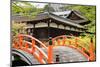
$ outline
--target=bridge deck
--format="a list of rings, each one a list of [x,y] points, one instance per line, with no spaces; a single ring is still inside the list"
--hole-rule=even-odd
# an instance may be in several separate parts
[[[88,60],[85,56],[75,49],[69,47],[61,46],[56,46],[58,47],[54,47],[53,50],[53,60],[56,64],[56,55],[59,55],[59,63],[66,62],[75,62],[88,61]],[[36,60],[38,59],[34,58],[31,54],[30,56],[31,60],[33,63],[31,64],[41,64]],[[46,54],[47,54],[47,51],[45,49],[41,48]],[[37,52],[38,54],[38,51]],[[45,58],[44,57],[44,59],[45,59]]]
[[[72,36],[68,36],[64,35],[58,36],[52,39],[51,38],[51,42],[52,42],[54,46],[52,50],[52,47],[50,46],[46,47],[44,43],[43,43],[37,39],[29,35],[25,35],[21,34],[17,37],[19,38],[19,42],[17,44],[17,41],[14,42],[13,47],[13,48],[17,50],[13,51],[12,51],[16,58],[16,55],[19,54],[24,61],[26,60],[29,65],[40,64],[45,64],[45,62],[48,63],[52,63],[52,60],[51,60],[53,57],[53,62],[56,63],[57,57],[58,54],[59,58],[59,63],[68,62],[74,62],[89,61],[94,61],[95,59],[94,49],[93,44],[93,42],[92,39],[89,45],[89,51],[86,50],[85,47],[79,45],[77,40],[79,39],[76,37],[74,42],[72,42],[73,40],[73,38],[71,42],[71,40],[68,40],[69,37],[73,37]],[[32,43],[24,40],[24,37],[30,38],[32,41]],[[72,47],[68,47],[72,45],[69,45],[73,43],[76,43],[73,45],[75,48],[75,49]],[[34,51],[33,52],[35,51],[31,49],[36,49],[34,55],[32,55],[32,53],[30,52]],[[39,44],[44,48],[40,48],[36,45]],[[56,40],[58,45],[59,43],[60,45],[61,46],[57,46],[55,42]],[[66,42],[70,43],[69,44],[65,46]],[[80,51],[76,49],[80,48],[82,49]],[[59,39],[63,39],[63,42],[60,41]],[[42,57],[41,59],[41,56],[44,56],[45,58]],[[67,38],[67,42],[65,39],[65,38]],[[83,52],[86,51],[87,51],[87,53]],[[14,52],[17,53],[17,54],[14,54]],[[31,53],[27,53],[27,51],[29,52]],[[52,58],[52,54],[53,52],[53,56]],[[61,44],[61,42],[62,43],[62,47]],[[49,53],[49,55],[46,54]],[[30,45],[32,46],[27,46]],[[48,43],[50,43],[49,41]],[[50,45],[52,45],[51,43]],[[25,47],[25,51],[24,49]],[[88,52],[88,56],[87,54]],[[78,46],[80,47],[77,47]],[[30,49],[32,50],[29,50]],[[53,51],[50,51],[51,50]]]
[[[59,55],[59,59],[60,63],[65,62],[70,62],[83,61],[88,61],[88,60],[85,56],[75,49],[69,47],[61,46],[56,46],[58,47],[54,47],[53,50],[53,61],[56,62],[56,55]],[[47,55],[47,53],[43,48],[43,50]]]

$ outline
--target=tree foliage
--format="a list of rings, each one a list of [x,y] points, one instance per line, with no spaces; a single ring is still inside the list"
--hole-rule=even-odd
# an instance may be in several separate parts
[[[39,8],[36,7],[29,2],[12,2],[12,14],[15,15],[13,14],[17,15],[16,14],[24,16],[28,16],[33,17],[37,15],[39,13],[43,11],[43,9]]]
[[[43,11],[48,12],[55,12],[54,8],[49,5],[51,4],[48,4],[44,6]]]
[[[17,34],[20,33],[27,33],[25,31],[25,27],[26,27],[28,26],[24,23],[18,23],[12,22],[12,32],[13,36],[19,35]]]

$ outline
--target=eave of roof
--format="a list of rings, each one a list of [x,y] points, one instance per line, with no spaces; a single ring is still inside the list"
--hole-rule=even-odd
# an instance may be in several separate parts
[[[70,25],[81,28],[83,28],[85,27],[75,23],[72,23],[74,22],[70,20],[59,16],[54,14],[51,12],[52,13],[48,12],[50,13],[47,12],[42,14],[41,14],[37,16],[37,17],[32,20],[33,21],[37,21],[49,18],[52,18],[59,21],[64,23]]]
[[[68,11],[58,12],[51,12],[54,14],[62,17],[65,18],[66,18],[71,21],[79,24],[83,23],[84,24],[89,24],[85,22],[88,22],[89,20],[82,15],[82,14],[77,11],[73,10],[66,10]],[[80,20],[71,20],[68,18],[72,12],[74,13],[81,18],[83,19]],[[61,15],[62,15],[63,16],[61,16]],[[65,15],[66,15],[66,16],[65,17]]]
[[[37,15],[35,18],[31,19],[33,18],[30,19],[29,17],[19,16],[12,16],[12,20],[17,21],[15,22],[28,21],[37,21],[45,19],[52,18],[63,23],[74,26],[79,28],[83,28],[85,27],[76,23],[72,23],[74,22],[70,20],[59,16],[49,12],[50,13],[47,12],[45,13],[44,13]]]
[[[75,26],[76,27],[83,28],[85,27],[78,24],[74,23],[71,21],[62,17],[56,15],[51,13],[49,13],[50,17],[54,19],[65,23],[69,25]]]

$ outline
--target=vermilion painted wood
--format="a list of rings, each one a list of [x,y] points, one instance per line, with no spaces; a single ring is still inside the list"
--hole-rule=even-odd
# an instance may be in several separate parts
[[[42,61],[43,57],[43,55],[40,51],[39,53],[39,57]]]
[[[94,61],[95,60],[95,56],[94,52],[93,43],[91,42],[89,47],[90,49],[89,50],[90,56],[89,60],[90,58],[90,61]]]
[[[53,48],[52,45],[49,45],[48,48],[48,63],[52,63],[53,59],[53,50],[52,52]]]
[[[64,37],[63,42],[63,46],[65,46],[66,38],[67,37]]]
[[[78,40],[79,39],[75,38],[75,46],[78,47],[78,43],[77,42]]]
[[[34,54],[35,50],[35,41],[36,40],[32,39],[32,51]]]
[[[18,46],[17,42],[14,41],[13,46],[13,48],[18,48]]]
[[[23,44],[22,43],[23,37],[19,35],[19,41],[20,45],[19,43],[19,48],[22,48]]]
[[[46,62],[44,62],[43,58],[41,58],[42,55],[43,57],[45,57],[47,60],[51,58],[48,58],[48,56],[39,47],[36,46],[35,41],[36,41],[41,45],[47,50],[48,48],[42,42],[35,38],[29,35],[23,35],[23,34],[19,34],[18,37],[19,38],[19,43],[18,46],[15,43],[14,48],[19,49],[26,51],[26,52],[30,53],[35,56],[37,59],[41,64],[45,64]],[[23,40],[24,37],[27,37],[32,39],[32,43]],[[37,55],[35,52],[36,50],[38,50],[41,56]],[[31,47],[30,48],[28,48],[29,46],[28,45],[31,45]],[[22,44],[25,43],[25,46]],[[19,46],[19,48],[18,47]],[[17,46],[17,47],[16,47]]]
[[[29,47],[28,43],[25,43],[25,48],[28,49]]]
[[[85,49],[85,47],[79,45],[79,43],[78,42],[79,38],[76,38],[73,36],[65,36],[67,35],[58,36],[52,39],[53,44],[48,46],[48,48],[40,41],[37,39],[29,35],[25,35],[21,34],[19,35],[18,36],[19,40],[19,44],[18,42],[14,42],[14,47],[13,45],[14,48],[23,50],[35,56],[37,59],[41,64],[45,64],[46,62],[42,59],[45,57],[48,62],[49,63],[53,63],[53,55],[52,57],[53,53],[52,55],[53,50],[52,52],[53,48],[54,44],[55,46],[55,41],[54,43],[55,39],[58,43],[56,43],[60,45],[58,46],[67,46],[71,48],[73,48],[80,52],[81,53],[88,59],[91,61],[95,60],[95,56],[94,52],[93,43],[90,43],[89,48],[90,48],[88,52],[89,52],[90,56],[89,56],[84,52],[88,50]],[[36,45],[36,41],[37,42],[44,48],[48,51],[48,56]],[[31,43],[27,41],[22,40],[24,39],[24,38],[25,37],[31,38],[32,42],[33,43]],[[69,37],[71,38],[73,37],[76,39],[74,41],[72,40],[68,40]],[[69,45],[67,45],[65,44],[66,40],[66,38],[68,43],[69,41]],[[40,51],[39,52],[39,54],[36,53],[36,50]],[[62,38],[62,45],[60,39],[60,38]],[[72,44],[75,43],[75,44],[73,47]],[[82,48],[80,49],[79,50],[79,46]],[[29,47],[30,44],[31,47]],[[23,44],[24,43],[26,44]]]
[[[69,42],[69,45],[65,45],[70,47],[76,49],[86,57],[91,61],[95,60],[95,56],[93,48],[94,48],[93,45],[94,44],[90,42],[91,44],[89,45],[89,49],[88,53],[89,51],[90,56],[89,56],[84,52],[88,50],[85,49],[85,47],[81,46],[80,45],[81,49],[78,48],[79,44],[77,41],[80,40],[80,39],[76,37],[72,36],[60,35],[62,36],[58,36],[52,39],[53,43],[54,46],[54,41],[58,39],[59,41],[59,38],[63,38],[64,40],[65,36],[67,38],[68,37],[72,38],[73,37],[75,38],[75,41],[70,40],[66,40]],[[73,43],[75,43],[74,47],[70,45]],[[57,41],[59,45],[59,43],[61,42]],[[64,42],[62,45],[62,46],[64,46]],[[63,42],[65,41],[63,40],[62,40]],[[61,46],[61,45],[60,45],[60,46]]]
[[[34,45],[35,49],[39,51],[39,55],[36,54],[36,52],[32,53],[40,63],[45,64],[45,62],[43,60],[44,56],[45,57],[47,61],[48,57],[39,47],[35,45],[35,47]],[[27,43],[31,45],[33,44],[29,42],[28,42]],[[41,58],[42,55],[43,58]],[[41,56],[40,57],[40,55],[41,55]]]

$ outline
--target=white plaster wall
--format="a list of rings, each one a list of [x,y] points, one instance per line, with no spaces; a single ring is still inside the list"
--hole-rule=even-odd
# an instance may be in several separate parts
[[[43,22],[41,22],[36,24],[35,23],[35,28],[44,27],[48,27],[48,24]]]

